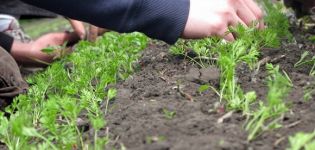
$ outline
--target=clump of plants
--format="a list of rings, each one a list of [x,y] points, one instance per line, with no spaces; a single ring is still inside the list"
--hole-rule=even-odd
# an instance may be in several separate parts
[[[311,133],[307,133],[299,132],[294,135],[289,137],[290,148],[286,149],[289,150],[314,150],[315,148],[315,131]]]
[[[264,124],[264,122],[278,117],[279,116],[274,114],[280,114],[284,113],[286,109],[274,110],[272,109],[276,102],[282,103],[282,98],[285,97],[286,92],[280,93],[282,96],[278,95],[277,100],[275,100],[274,95],[270,94],[269,96],[270,100],[267,105],[260,101],[260,113],[263,113],[263,119],[261,119],[262,116],[257,111],[251,111],[252,104],[255,103],[257,97],[254,91],[244,92],[238,83],[238,80],[236,72],[237,67],[241,64],[246,64],[251,70],[258,69],[260,65],[257,65],[258,58],[260,54],[259,51],[263,48],[272,48],[279,47],[282,39],[289,39],[292,37],[289,31],[289,23],[285,15],[281,11],[284,5],[274,4],[268,0],[265,0],[261,2],[264,7],[267,14],[264,19],[267,27],[263,30],[259,30],[255,28],[256,23],[254,21],[252,27],[246,28],[240,25],[235,28],[230,28],[230,32],[237,36],[237,40],[233,42],[224,42],[217,38],[209,38],[200,40],[180,41],[173,47],[170,49],[172,53],[182,55],[188,58],[201,67],[206,67],[209,65],[215,65],[221,70],[220,87],[216,92],[220,97],[220,101],[225,99],[227,107],[231,110],[241,110],[245,116],[256,116],[258,119],[252,119],[246,129],[251,131],[250,132],[248,140],[252,140],[262,128],[259,124]],[[274,86],[278,86],[278,80],[282,80],[282,75],[274,73],[274,74],[270,82],[270,90],[274,90]],[[278,71],[279,67],[274,68],[270,65],[268,65],[269,69]],[[192,49],[195,53],[195,57],[191,57],[189,53]],[[266,110],[270,115],[266,118],[265,116]],[[264,108],[268,106],[268,110]],[[275,81],[276,85],[273,84]]]
[[[15,99],[12,105],[6,109],[6,113],[0,112],[0,118],[1,122],[0,127],[0,141],[6,144],[9,149],[104,149],[104,147],[109,141],[109,135],[103,136],[99,136],[99,131],[106,126],[105,115],[108,111],[108,103],[112,98],[116,96],[116,89],[111,89],[107,90],[107,85],[115,83],[128,77],[134,71],[132,66],[139,56],[138,52],[146,47],[147,39],[144,35],[138,33],[128,34],[107,33],[107,34],[94,43],[84,41],[76,45],[75,52],[69,56],[61,58],[50,66],[43,72],[37,74],[31,77],[27,81],[32,85],[26,95],[22,95]],[[94,137],[84,141],[82,134],[86,129],[87,124],[90,124],[90,130],[93,130]],[[105,112],[100,109],[105,101]],[[87,112],[83,116],[82,112]]]

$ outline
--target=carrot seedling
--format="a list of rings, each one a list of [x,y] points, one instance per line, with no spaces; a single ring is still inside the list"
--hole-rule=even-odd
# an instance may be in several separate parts
[[[269,75],[267,79],[268,85],[267,103],[260,102],[258,109],[253,112],[251,117],[247,124],[245,129],[249,132],[248,139],[250,141],[254,139],[257,136],[263,131],[271,129],[275,129],[281,127],[281,124],[278,123],[284,113],[288,111],[288,108],[284,100],[288,95],[292,86],[292,84],[286,75],[281,74],[279,70],[279,66],[274,67],[272,64],[267,64],[266,67],[269,73]]]
[[[314,150],[315,148],[315,131],[311,132],[313,133],[307,133],[299,132],[294,135],[289,137],[290,148],[286,149],[289,150]]]
[[[163,110],[162,110],[165,117],[165,118],[169,119],[173,119],[176,115],[176,112],[174,111],[170,111],[164,108]]]

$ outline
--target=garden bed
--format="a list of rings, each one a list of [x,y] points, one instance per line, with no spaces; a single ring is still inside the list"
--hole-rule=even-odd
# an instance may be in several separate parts
[[[209,67],[205,74],[199,73],[200,68],[189,60],[182,57],[177,57],[169,53],[169,46],[162,44],[150,44],[146,50],[144,51],[140,60],[141,70],[137,72],[126,80],[117,85],[118,93],[116,98],[110,105],[111,109],[106,118],[108,127],[103,130],[103,134],[110,133],[110,137],[115,140],[110,143],[113,145],[124,145],[129,149],[157,150],[172,149],[176,150],[193,149],[200,150],[205,149],[256,149],[254,150],[285,149],[288,147],[288,137],[298,132],[311,132],[314,130],[315,114],[315,98],[305,101],[303,97],[306,85],[314,84],[313,78],[308,75],[311,68],[307,67],[297,68],[293,66],[299,59],[304,50],[314,53],[314,44],[308,41],[303,32],[296,30],[295,35],[298,43],[292,44],[283,44],[281,48],[273,49],[265,49],[261,51],[262,53],[260,60],[270,57],[274,64],[279,64],[281,68],[288,74],[293,83],[293,89],[289,96],[284,102],[290,104],[290,109],[281,120],[283,127],[279,129],[265,132],[256,139],[251,142],[247,142],[247,133],[244,129],[246,119],[241,112],[235,112],[219,123],[217,122],[230,112],[223,105],[219,103],[219,97],[211,90],[200,93],[198,88],[208,81],[217,86],[219,82],[218,69]],[[263,66],[253,81],[253,71],[241,66],[238,69],[239,82],[244,91],[256,91],[259,99],[265,99],[267,91],[266,78],[267,71]],[[180,87],[180,91],[176,88]]]
[[[292,35],[288,32],[289,24],[285,16],[281,11],[283,5],[274,5],[265,1],[264,5],[269,15],[264,18],[268,27],[264,30],[258,30],[252,27],[246,28],[240,26],[230,30],[238,37],[237,41],[229,43],[220,40],[214,37],[200,40],[180,40],[173,46],[151,40],[139,33],[127,34],[107,33],[94,43],[83,41],[76,45],[74,53],[69,56],[64,56],[42,71],[26,78],[31,87],[27,94],[19,96],[5,111],[0,113],[0,149],[14,149],[114,149],[149,150],[191,150],[225,149],[237,150],[250,149],[258,150],[281,149],[299,150],[305,148],[311,150],[315,148],[315,134],[314,130],[315,114],[315,83],[314,79],[315,71],[315,51],[314,36],[294,26],[289,27]],[[22,71],[26,75],[28,71]]]

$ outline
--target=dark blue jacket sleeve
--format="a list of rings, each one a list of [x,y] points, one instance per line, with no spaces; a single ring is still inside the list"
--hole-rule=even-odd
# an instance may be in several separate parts
[[[79,20],[93,24],[97,26],[106,28],[120,32],[129,32],[138,31],[144,33],[150,37],[162,40],[168,43],[173,44],[179,38],[183,31],[186,24],[189,12],[189,0],[22,0],[25,2],[57,13],[67,17]]]

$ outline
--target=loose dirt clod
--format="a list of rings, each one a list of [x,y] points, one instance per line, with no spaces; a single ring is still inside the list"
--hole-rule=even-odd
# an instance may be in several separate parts
[[[200,68],[202,69],[195,68],[191,68],[187,74],[185,76],[186,80],[200,84],[206,84],[210,83],[214,85],[218,84],[219,83],[220,73],[219,69],[215,67],[209,67],[207,68]]]
[[[206,68],[203,68],[199,70],[200,72],[200,80],[207,83],[214,81],[218,81],[220,77],[220,72],[218,68],[214,67],[210,67]]]

